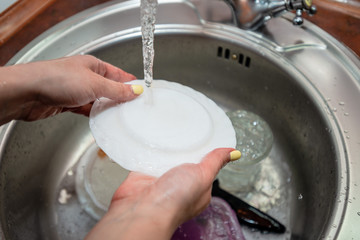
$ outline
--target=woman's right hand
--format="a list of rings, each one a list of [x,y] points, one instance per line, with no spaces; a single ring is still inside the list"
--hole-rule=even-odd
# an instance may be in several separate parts
[[[22,64],[0,68],[0,125],[14,119],[31,121],[48,117],[64,111],[70,111],[84,114],[88,114],[91,108],[92,102],[101,97],[106,97],[121,102],[133,99],[143,92],[142,86],[123,84],[125,82],[137,79],[132,75],[114,66],[100,60],[92,56],[80,56],[67,57],[48,61],[33,62],[26,64]]]

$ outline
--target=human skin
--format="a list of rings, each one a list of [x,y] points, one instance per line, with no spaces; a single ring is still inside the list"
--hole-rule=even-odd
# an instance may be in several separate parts
[[[184,164],[170,170],[158,178],[148,176],[138,173],[132,172],[116,191],[111,202],[108,212],[92,230],[85,239],[87,240],[104,239],[110,240],[121,239],[158,240],[170,239],[177,227],[186,221],[201,213],[208,205],[211,199],[211,191],[212,183],[218,172],[226,163],[237,158],[231,157],[233,153],[239,152],[231,148],[220,148],[212,151],[198,164]]]
[[[91,108],[92,102],[101,97],[106,97],[120,102],[130,100],[139,95],[134,93],[132,86],[123,83],[136,79],[136,77],[118,68],[91,56],[74,56],[60,59],[22,64],[0,68],[0,125],[5,123],[14,119],[30,121],[45,118],[61,112],[68,111],[80,113],[87,115]]]
[[[86,240],[97,239],[169,239],[177,227],[187,220],[199,214],[209,204],[211,197],[211,187],[214,179],[221,167],[231,160],[237,160],[241,153],[231,148],[221,148],[211,152],[198,164],[184,164],[170,170],[158,178],[132,172],[116,191],[113,198],[108,212],[87,236]],[[88,115],[93,102],[98,98],[105,97],[121,102],[132,100],[142,93],[142,87],[138,85],[131,85],[123,83],[136,79],[133,75],[91,56],[75,56],[55,60],[29,63],[0,68],[0,125],[15,119],[29,121],[41,119],[66,111]]]

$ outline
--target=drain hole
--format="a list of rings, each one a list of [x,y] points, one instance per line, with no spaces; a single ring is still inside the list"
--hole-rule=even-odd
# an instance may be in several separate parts
[[[243,64],[244,56],[243,54],[239,54],[239,62],[238,60],[239,64]]]
[[[250,67],[250,65],[251,59],[248,57],[246,57],[245,64],[246,67]]]
[[[251,64],[251,58],[247,56],[242,53],[237,53],[239,54],[233,53],[231,56],[231,53],[230,49],[221,47],[222,46],[218,46],[217,51],[217,57],[228,59],[230,59],[234,60],[238,62],[238,64],[245,66],[245,67],[249,68]]]
[[[231,50],[227,49],[225,51],[225,58],[228,59],[230,58],[230,51]]]
[[[222,47],[218,47],[217,57],[218,55],[218,57],[222,57],[223,52],[223,48]]]

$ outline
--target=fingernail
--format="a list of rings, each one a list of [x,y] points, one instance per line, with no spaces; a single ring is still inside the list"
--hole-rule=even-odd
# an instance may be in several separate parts
[[[131,85],[132,91],[133,89],[134,94],[139,95],[143,93],[143,89],[144,90],[142,85]]]
[[[241,157],[241,152],[237,150],[232,150],[234,151],[230,152],[230,161],[234,161],[240,159]]]

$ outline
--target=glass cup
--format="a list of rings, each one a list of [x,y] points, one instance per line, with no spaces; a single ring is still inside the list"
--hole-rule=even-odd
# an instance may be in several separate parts
[[[241,151],[242,155],[240,159],[234,162],[229,163],[219,172],[218,177],[221,187],[225,190],[235,193],[243,193],[251,191],[257,179],[259,179],[259,175],[261,170],[261,161],[267,157],[271,149],[273,141],[273,134],[268,124],[259,116],[253,113],[243,110],[236,110],[238,111],[228,112],[227,114],[232,123],[236,133],[237,144],[236,148]]]

